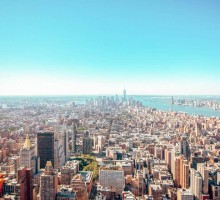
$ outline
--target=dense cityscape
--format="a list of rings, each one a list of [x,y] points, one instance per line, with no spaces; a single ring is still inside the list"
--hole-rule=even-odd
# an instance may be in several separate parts
[[[172,104],[179,105],[195,107],[205,107],[216,110],[220,110],[220,100],[218,99],[211,100],[207,98],[208,99],[202,99],[182,98],[174,99],[174,97],[172,97]]]
[[[35,1],[25,0],[0,0],[0,200],[220,200],[220,47],[220,0],[81,0],[39,0]]]
[[[125,89],[123,95],[110,97],[102,96],[95,98],[87,99],[84,104],[78,104],[69,98],[33,98],[29,97],[5,99],[10,103],[0,107],[0,145],[1,177],[0,194],[2,199],[7,200],[17,199],[38,200],[78,200],[94,199],[99,200],[103,199],[110,200],[117,199],[130,200],[134,199],[175,200],[211,199],[216,200],[220,199],[220,163],[219,159],[220,147],[220,117],[207,117],[172,111],[163,111],[143,106],[141,102],[126,95]],[[14,101],[15,107],[9,106]]]

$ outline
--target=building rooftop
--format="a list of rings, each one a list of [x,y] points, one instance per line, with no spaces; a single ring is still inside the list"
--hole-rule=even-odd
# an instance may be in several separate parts
[[[83,181],[90,182],[93,174],[93,172],[89,171],[80,171],[79,173],[81,174],[82,178]]]

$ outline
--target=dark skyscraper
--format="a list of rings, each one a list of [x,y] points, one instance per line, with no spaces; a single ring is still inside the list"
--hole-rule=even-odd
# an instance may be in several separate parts
[[[51,161],[53,166],[54,164],[54,133],[52,132],[39,132],[37,135],[37,151],[38,155],[40,158],[40,168],[44,168],[47,162],[47,161]]]

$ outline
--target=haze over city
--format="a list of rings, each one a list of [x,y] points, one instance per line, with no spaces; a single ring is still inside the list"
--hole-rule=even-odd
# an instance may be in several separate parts
[[[220,49],[220,0],[81,0],[0,0],[0,200],[220,200]]]
[[[220,70],[220,42],[219,38],[220,32],[220,2],[216,0],[174,1],[169,0],[147,1],[142,0],[136,1],[125,0],[117,1],[41,1],[2,1],[0,3],[0,95],[61,95],[102,94],[120,94],[125,87],[130,94],[187,95],[219,95],[220,82],[219,78]]]

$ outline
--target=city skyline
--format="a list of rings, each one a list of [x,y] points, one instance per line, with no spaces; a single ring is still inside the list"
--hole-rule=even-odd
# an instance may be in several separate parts
[[[97,1],[64,1],[60,2],[50,1],[26,2],[22,4],[16,1],[0,1],[0,39],[0,95],[72,95],[93,94],[100,95],[121,94],[124,88],[133,95],[220,95],[220,82],[219,77],[220,51],[219,46],[220,24],[218,23],[220,16],[218,9],[220,5],[219,1],[165,1],[116,1],[107,2]]]

